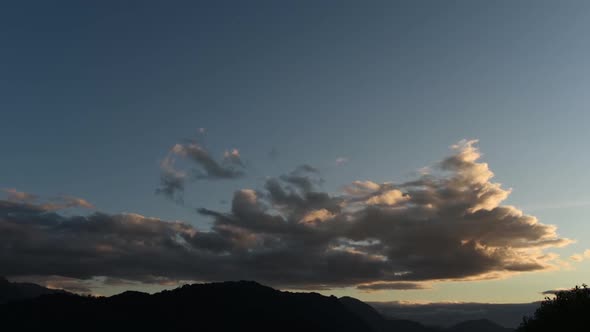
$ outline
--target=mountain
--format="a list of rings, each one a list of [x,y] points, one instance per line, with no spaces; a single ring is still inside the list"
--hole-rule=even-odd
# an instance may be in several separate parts
[[[63,293],[64,291],[60,290],[56,290],[50,289],[31,283],[16,283],[10,282],[6,279],[0,276],[0,303],[29,299],[48,294]]]
[[[427,326],[410,320],[388,318],[382,315],[373,307],[359,300],[349,297],[324,296],[316,293],[297,293],[281,291],[250,281],[228,282],[186,285],[175,289],[152,294],[130,291],[108,297],[83,296],[60,291],[50,290],[34,284],[17,284],[2,280],[0,284],[0,297],[16,299],[14,289],[21,290],[19,301],[0,303],[0,326],[9,330],[36,331],[43,329],[66,331],[101,331],[105,330],[158,331],[290,331],[312,332],[316,331],[359,332],[503,332],[512,331],[487,320],[471,320],[447,328]]]
[[[473,331],[482,332],[508,332],[514,330],[507,328],[503,327],[489,320],[485,319],[481,319],[477,320],[472,320],[463,322],[455,325],[446,330],[449,332],[475,332]]]
[[[394,319],[386,318],[383,316],[375,309],[371,306],[357,299],[350,297],[343,297],[339,299],[348,309],[366,322],[374,331],[379,332],[428,332],[441,331],[441,329],[427,327],[419,323],[408,320]]]
[[[27,330],[54,329],[62,331],[97,331],[126,329],[132,331],[324,331],[354,332],[372,331],[371,327],[356,315],[352,313],[335,296],[328,297],[315,293],[294,293],[278,291],[254,282],[241,281],[219,283],[187,285],[170,291],[164,291],[153,295],[137,292],[127,292],[109,297],[92,297],[67,294],[58,294],[48,295],[26,301],[0,305],[0,319],[2,326],[11,326],[20,331]]]
[[[438,326],[449,328],[462,322],[487,319],[501,326],[512,328],[516,328],[522,321],[524,316],[531,316],[540,305],[540,302],[532,303],[498,304],[486,303],[438,303],[416,304],[394,302],[369,302],[368,304],[375,308],[379,313],[386,317],[392,317],[414,321],[430,326]]]

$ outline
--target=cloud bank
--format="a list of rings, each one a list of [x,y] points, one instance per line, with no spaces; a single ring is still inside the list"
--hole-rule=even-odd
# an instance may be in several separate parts
[[[463,141],[452,147],[452,154],[436,164],[415,180],[399,184],[353,181],[342,194],[332,194],[318,190],[317,170],[305,165],[282,177],[268,179],[262,190],[244,189],[234,192],[229,211],[218,211],[202,208],[198,212],[214,221],[210,230],[200,230],[184,222],[170,221],[133,214],[109,214],[97,212],[89,215],[68,217],[31,201],[0,200],[0,265],[7,276],[52,275],[85,279],[100,276],[138,281],[154,279],[214,281],[232,279],[250,279],[280,287],[318,289],[353,286],[365,290],[426,288],[433,282],[500,278],[523,272],[541,271],[556,268],[558,257],[546,249],[568,245],[572,240],[559,237],[555,226],[545,225],[514,207],[501,204],[511,193],[492,181],[493,175],[487,164],[482,162],[474,141]],[[202,177],[233,177],[240,173],[217,163],[197,144],[173,146],[171,155],[189,158],[202,167]],[[182,182],[186,174],[170,172]]]

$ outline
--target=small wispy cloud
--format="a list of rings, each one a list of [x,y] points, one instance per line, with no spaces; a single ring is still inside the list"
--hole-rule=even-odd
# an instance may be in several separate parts
[[[336,166],[341,166],[347,163],[348,163],[349,159],[345,157],[339,157],[337,158],[336,158],[335,162]]]
[[[571,255],[570,258],[572,261],[579,262],[583,261],[587,259],[590,259],[590,249],[588,249],[584,251],[584,252]]]
[[[38,196],[33,194],[28,193],[19,191],[14,188],[6,188],[1,190],[7,194],[7,199],[12,201],[16,201],[27,202],[34,201],[38,199]]]
[[[85,199],[68,195],[59,195],[43,200],[37,195],[20,191],[14,188],[6,188],[1,190],[7,194],[7,201],[31,204],[34,202],[38,202],[38,207],[44,211],[54,211],[71,208],[78,208],[93,209],[96,207]]]
[[[546,290],[540,293],[543,295],[554,295],[558,293],[559,292],[568,290],[565,288],[555,288],[557,289]]]
[[[431,284],[426,283],[408,282],[377,282],[371,283],[357,285],[356,288],[364,291],[369,292],[387,290],[418,290],[431,289]]]

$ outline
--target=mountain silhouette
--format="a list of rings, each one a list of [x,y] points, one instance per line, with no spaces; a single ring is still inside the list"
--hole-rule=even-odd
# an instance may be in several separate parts
[[[348,309],[362,319],[376,332],[392,332],[396,331],[411,332],[425,332],[442,331],[439,328],[427,327],[419,323],[408,320],[386,318],[383,316],[375,309],[371,306],[357,299],[350,297],[343,297],[339,299]]]
[[[49,291],[36,298],[18,298],[13,301],[0,304],[0,325],[8,330],[29,331],[47,330],[72,331],[102,331],[106,330],[155,331],[286,331],[311,332],[315,331],[360,332],[466,332],[503,332],[511,331],[486,320],[469,321],[446,329],[428,326],[408,320],[386,318],[371,306],[359,300],[349,297],[324,296],[316,293],[296,293],[276,290],[252,281],[238,281],[187,285],[153,294],[130,291],[108,297],[83,296],[60,291],[52,291],[40,286],[33,289]]]
[[[367,302],[385,317],[395,317],[399,319],[405,319],[418,322],[428,326],[437,326],[449,328],[459,323],[474,320],[487,319],[503,327],[516,328],[522,321],[524,316],[531,315],[540,306],[540,302],[526,303],[505,303],[501,304],[487,303],[469,303],[465,302],[451,303],[435,303],[410,304],[406,305],[394,301],[390,302]]]
[[[0,276],[0,303],[3,303],[13,301],[24,300],[34,298],[42,295],[60,293],[64,293],[64,290],[59,290],[49,289],[36,284],[30,283],[22,283],[10,282],[6,279]]]
[[[170,291],[165,291],[151,295],[139,292],[127,292],[109,297],[94,297],[65,294],[46,295],[34,299],[0,305],[0,316],[4,326],[8,325],[20,331],[26,330],[97,331],[127,329],[131,331],[340,331],[373,331],[363,320],[352,313],[335,296],[328,297],[315,293],[297,293],[283,292],[249,281],[186,285]]]

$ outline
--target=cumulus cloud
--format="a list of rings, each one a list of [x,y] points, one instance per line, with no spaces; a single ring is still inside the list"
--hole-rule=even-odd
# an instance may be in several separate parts
[[[7,275],[58,275],[75,278],[109,277],[130,280],[179,279],[202,280],[251,279],[279,287],[318,289],[355,286],[364,289],[420,288],[438,281],[479,280],[506,277],[514,274],[559,268],[558,256],[546,250],[570,244],[571,240],[559,236],[555,226],[540,223],[536,218],[502,202],[511,192],[492,180],[494,174],[483,161],[474,141],[463,141],[452,147],[452,155],[433,165],[431,172],[420,175],[416,180],[398,184],[356,180],[340,194],[331,194],[318,189],[318,170],[307,165],[278,178],[269,178],[261,190],[243,189],[234,193],[229,212],[201,208],[198,212],[214,221],[210,229],[200,230],[185,222],[169,221],[132,214],[114,214],[96,213],[86,216],[66,217],[28,202],[0,201],[0,264]],[[172,153],[198,160],[207,159],[201,147],[190,145],[174,146]],[[206,174],[224,174],[218,163],[200,162]]]
[[[409,196],[405,195],[401,191],[397,189],[389,190],[379,194],[374,195],[367,199],[366,204],[371,205],[387,205],[392,206],[404,201],[411,199]]]
[[[160,186],[156,189],[156,193],[163,195],[179,203],[183,201],[183,196],[187,181],[191,180],[214,179],[231,179],[238,178],[244,175],[243,170],[244,166],[238,149],[226,150],[221,162],[216,161],[204,147],[195,142],[175,144],[169,151],[167,155],[160,164]],[[176,159],[181,158],[189,161],[195,166],[186,171],[184,171],[176,167]]]
[[[336,215],[324,208],[320,209],[311,211],[304,215],[304,216],[300,221],[300,223],[308,224],[312,225],[323,222],[327,220],[331,219]]]

